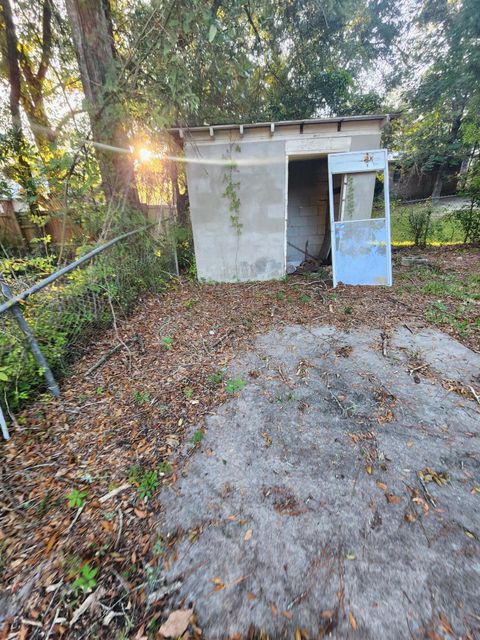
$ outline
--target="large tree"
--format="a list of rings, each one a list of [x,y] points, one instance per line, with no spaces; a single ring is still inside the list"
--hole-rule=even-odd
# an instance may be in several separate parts
[[[109,0],[65,0],[67,8],[75,50],[86,100],[86,106],[90,119],[92,132],[101,173],[103,190],[108,201],[122,207],[125,201],[133,208],[139,208],[139,200],[134,177],[134,166],[130,153],[127,121],[128,115],[118,95],[119,72],[120,64],[116,52],[109,4]]]
[[[434,172],[436,176],[432,196],[440,196],[445,179],[458,171],[462,161],[470,151],[467,139],[463,134],[465,126],[477,117],[480,104],[480,46],[480,15],[478,0],[425,0],[413,16],[412,28],[417,35],[412,55],[409,59],[410,73],[406,75],[404,96],[405,116],[397,136],[397,145],[405,154],[405,164],[415,166],[419,172]]]
[[[33,213],[38,213],[36,184],[33,177],[28,155],[28,146],[23,133],[20,105],[21,101],[21,75],[18,54],[19,49],[16,34],[14,19],[10,0],[0,0],[0,6],[5,38],[5,54],[8,80],[10,89],[9,96],[9,107],[12,126],[10,140],[5,139],[3,147],[10,143],[17,160],[12,178],[16,179],[23,188]],[[23,239],[28,246],[28,239],[25,235]],[[18,228],[23,229],[20,223]]]

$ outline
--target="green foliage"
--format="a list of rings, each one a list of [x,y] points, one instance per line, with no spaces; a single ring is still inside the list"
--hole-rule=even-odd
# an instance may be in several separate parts
[[[246,383],[243,379],[239,378],[235,378],[228,380],[225,385],[225,389],[228,393],[233,394],[237,392],[242,390],[246,385]]]
[[[430,207],[430,204],[420,203],[404,205],[398,202],[392,201],[391,206],[391,226],[392,242],[394,245],[403,244],[414,244],[415,237],[415,233],[410,223],[410,218],[415,218],[418,212],[421,221],[424,216],[426,207]],[[461,243],[464,239],[461,226],[455,215],[455,212],[448,213],[446,209],[438,209],[438,211],[432,211],[426,240],[427,244],[438,244]]]
[[[204,437],[204,432],[201,430],[196,430],[193,434],[191,440],[191,441],[194,446],[198,446],[202,441]]]
[[[171,474],[173,470],[173,467],[171,463],[167,461],[162,461],[158,466],[158,473],[162,476],[166,476]]]
[[[193,308],[193,306],[199,303],[199,300],[195,298],[190,298],[185,304],[185,308],[189,310]]]
[[[168,336],[165,336],[160,339],[160,343],[164,346],[166,350],[169,350],[173,348],[173,341],[172,337]]]
[[[147,391],[140,390],[136,390],[132,392],[132,397],[136,404],[143,405],[149,403],[151,399],[150,393]]]
[[[228,203],[231,224],[234,229],[238,237],[242,230],[243,225],[240,221],[240,208],[241,204],[238,192],[241,183],[233,178],[238,172],[238,168],[235,162],[232,158],[232,151],[240,152],[241,150],[240,146],[231,144],[230,147],[229,154],[224,156],[224,159],[230,160],[223,176],[223,181],[225,189],[221,196],[226,199]]]
[[[143,499],[152,497],[152,496],[158,488],[160,483],[157,470],[145,470],[139,464],[130,466],[128,473],[128,479],[130,483],[136,486],[140,496]]]
[[[81,568],[80,573],[73,583],[72,588],[74,592],[87,592],[95,588],[97,583],[95,577],[98,572],[98,568],[90,567],[88,563],[84,563]]]
[[[69,508],[79,508],[83,507],[86,503],[86,498],[89,492],[85,490],[81,491],[74,489],[67,495],[68,503]]]
[[[426,204],[419,207],[413,208],[409,211],[408,218],[408,222],[410,230],[415,246],[424,247],[426,246],[427,240],[429,234],[432,212],[432,208],[431,204]]]
[[[476,207],[473,205],[454,211],[451,215],[458,223],[461,227],[463,232],[463,240],[465,243],[469,242],[476,243],[480,243],[480,206]]]
[[[60,376],[67,371],[75,345],[87,340],[94,330],[109,325],[113,317],[112,308],[116,314],[127,314],[142,293],[157,292],[164,286],[165,270],[165,258],[155,255],[159,244],[145,233],[114,246],[81,268],[56,281],[54,286],[49,287],[30,297],[21,309],[55,375]],[[7,313],[0,317],[0,403],[4,403],[5,396],[11,409],[15,409],[34,394],[44,389],[44,378],[11,314]],[[56,257],[52,254],[49,258],[32,257],[0,260],[0,269],[9,283],[15,288],[18,274],[27,275],[32,282],[55,270]],[[79,253],[90,249],[82,247]]]
[[[151,471],[146,471],[143,475],[139,484],[138,489],[139,494],[142,499],[148,498],[152,497],[155,492],[158,488],[159,484],[158,473],[155,469]]]
[[[224,378],[224,374],[223,370],[218,370],[209,376],[209,382],[214,385],[218,385],[221,384]]]
[[[414,39],[412,54],[408,58],[406,75],[408,80],[404,98],[407,107],[395,135],[395,145],[403,154],[402,163],[407,167],[414,167],[420,172],[437,171],[440,183],[446,175],[456,174],[461,162],[475,145],[464,134],[465,128],[478,117],[480,99],[480,86],[478,82],[480,25],[477,0],[464,0],[460,2],[447,2],[443,0],[425,0],[412,15],[411,30],[429,36]]]

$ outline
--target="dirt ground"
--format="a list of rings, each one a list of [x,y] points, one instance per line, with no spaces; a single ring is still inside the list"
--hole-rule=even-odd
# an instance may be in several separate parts
[[[159,629],[174,608],[193,605],[196,621],[189,626],[188,637],[322,637],[471,638],[479,634],[479,528],[478,412],[479,408],[479,249],[459,247],[426,251],[428,266],[401,264],[410,249],[396,253],[393,288],[332,287],[327,273],[279,282],[205,286],[185,279],[173,279],[162,294],[140,301],[134,313],[81,348],[58,401],[43,397],[16,416],[11,441],[0,446],[0,638],[161,638]],[[86,591],[78,586],[84,568],[94,573]],[[120,340],[127,346],[101,361]],[[80,504],[68,497],[81,492]]]

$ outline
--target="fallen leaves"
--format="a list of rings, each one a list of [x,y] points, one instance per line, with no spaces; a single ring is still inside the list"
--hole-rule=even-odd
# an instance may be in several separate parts
[[[91,608],[96,609],[98,608],[100,599],[104,596],[106,592],[104,588],[100,586],[84,600],[84,601],[75,611],[69,623],[71,628],[80,618],[83,614]]]
[[[147,508],[127,482],[129,466],[139,459],[150,470],[181,446],[185,433],[194,424],[202,425],[203,416],[225,400],[223,385],[211,385],[209,376],[225,366],[240,349],[258,333],[272,329],[275,323],[325,321],[344,327],[352,322],[342,311],[345,305],[312,301],[308,306],[295,304],[300,294],[290,289],[294,304],[276,305],[274,321],[271,314],[272,294],[285,288],[285,284],[276,282],[206,287],[182,279],[181,285],[164,295],[145,298],[130,318],[123,318],[118,328],[123,341],[140,332],[145,340],[145,355],[118,353],[98,373],[96,379],[84,380],[83,373],[117,340],[114,331],[98,332],[71,368],[71,375],[62,382],[62,401],[52,400],[28,407],[22,416],[22,428],[4,448],[8,480],[14,499],[0,506],[0,525],[5,544],[4,584],[24,584],[42,563],[52,588],[64,581],[58,592],[34,588],[35,605],[46,630],[53,621],[58,597],[63,599],[71,578],[61,565],[60,559],[79,555],[86,558],[93,548],[108,551],[100,557],[102,586],[108,589],[108,602],[112,602],[126,591],[112,574],[113,569],[121,575],[133,565],[137,568],[126,582],[132,592],[132,620],[143,622],[144,605],[148,600],[140,585],[145,577],[140,568],[152,561],[147,542],[152,542],[152,522],[156,507],[153,497]],[[372,327],[387,315],[399,318],[398,304],[385,299],[381,305],[371,305],[371,292],[352,288],[338,293],[355,306],[355,317]],[[87,483],[93,497],[72,532],[65,531],[72,513],[65,513],[64,494]],[[168,332],[174,339],[175,348],[158,356],[159,318],[170,320]],[[376,443],[374,431],[360,431],[347,436],[353,444]],[[148,392],[155,402],[134,406],[131,394],[137,390]],[[383,410],[380,419],[392,418],[388,411],[395,410],[392,397],[378,397]],[[193,296],[200,298],[193,315],[177,311]],[[389,492],[386,484],[376,480],[376,485],[393,505],[403,499]],[[298,378],[307,380],[311,365],[301,360],[296,370]],[[277,510],[292,516],[293,503],[278,500]],[[94,611],[93,605],[81,616],[79,623],[87,627]],[[239,534],[239,543],[253,541],[253,528]],[[230,326],[235,326],[235,336],[227,337],[214,347],[217,337],[226,334]],[[427,513],[430,506],[418,495],[411,499]],[[65,614],[70,620],[77,604],[65,603]],[[365,468],[377,469],[377,460],[364,458]],[[180,391],[191,387],[197,405]],[[429,482],[446,484],[438,470]],[[270,445],[273,429],[263,435],[266,447]],[[241,321],[247,307],[250,311],[248,326]],[[298,404],[299,412],[308,411],[309,405],[305,401]],[[110,615],[110,638],[117,622]],[[161,607],[162,591],[156,594],[156,606]],[[406,522],[412,522],[413,512],[407,511]],[[473,540],[475,533],[465,530],[464,535]],[[175,477],[161,478],[162,483],[175,481]],[[475,345],[473,336],[461,341]],[[188,539],[195,540],[198,534],[192,530]],[[219,591],[228,584],[213,583]],[[343,358],[349,355],[346,350],[336,354]],[[215,335],[208,334],[215,321]],[[255,381],[258,372],[251,372],[250,378]],[[17,514],[17,504],[26,504]],[[28,608],[23,615],[33,619]],[[20,629],[21,621],[17,619],[15,629]],[[363,304],[369,313],[360,313]]]
[[[187,629],[193,617],[193,609],[187,609],[185,610],[176,610],[170,614],[166,622],[162,624],[159,630],[161,635],[166,638],[175,638],[183,635]]]
[[[385,493],[385,497],[388,503],[391,504],[398,504],[402,502],[402,497],[396,495],[392,493]]]
[[[350,610],[349,614],[349,618],[350,626],[351,626],[353,630],[357,630],[357,623],[355,618],[352,612]]]
[[[449,474],[445,471],[438,472],[431,468],[427,467],[417,473],[424,483],[433,482],[439,486],[443,486],[449,483]]]
[[[442,627],[445,632],[446,633],[452,636],[456,635],[455,634],[453,629],[445,614],[442,612],[440,612],[439,617],[440,622]]]
[[[212,581],[214,584],[213,592],[217,592],[224,589],[225,587],[225,585],[222,580],[218,577],[214,577],[212,580]]]

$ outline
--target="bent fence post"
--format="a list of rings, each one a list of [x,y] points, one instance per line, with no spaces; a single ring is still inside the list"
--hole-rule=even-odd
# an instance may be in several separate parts
[[[24,334],[37,363],[42,370],[46,380],[49,391],[56,397],[60,397],[60,391],[58,385],[46,360],[36,340],[30,327],[24,317],[18,303],[14,303],[10,308],[12,314],[21,330]],[[0,274],[0,280],[1,290],[5,299],[10,302],[13,297],[12,291],[4,279],[2,274]]]
[[[0,430],[5,440],[9,440],[10,438],[9,432],[7,426],[2,409],[0,406]]]

